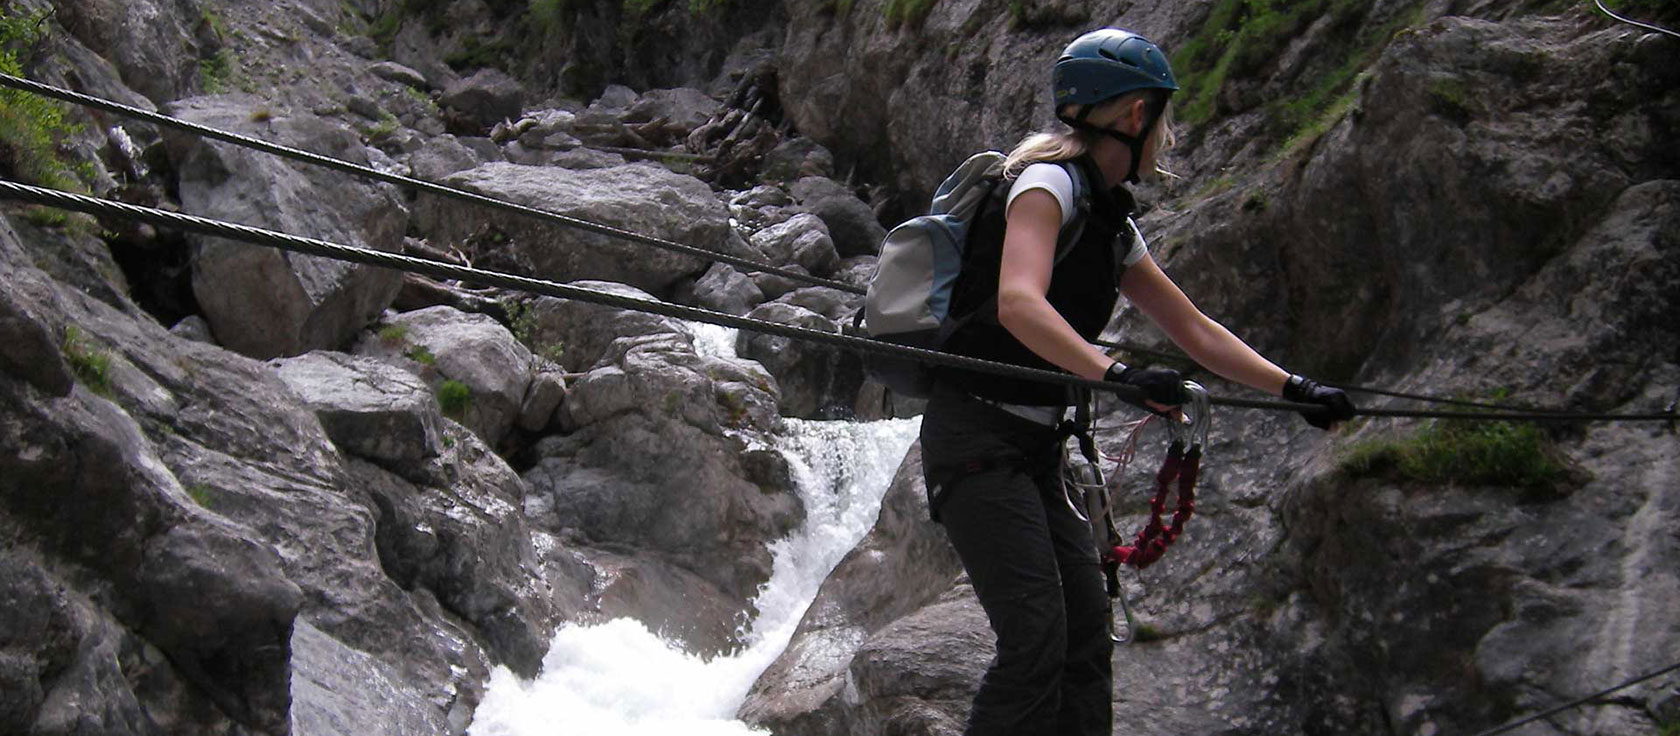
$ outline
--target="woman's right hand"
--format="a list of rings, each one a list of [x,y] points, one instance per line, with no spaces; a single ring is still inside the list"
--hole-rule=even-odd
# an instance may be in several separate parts
[[[1182,374],[1174,369],[1153,366],[1145,367],[1129,367],[1115,361],[1104,374],[1104,381],[1142,389],[1144,401],[1139,405],[1158,413],[1169,413],[1186,402],[1188,398]]]

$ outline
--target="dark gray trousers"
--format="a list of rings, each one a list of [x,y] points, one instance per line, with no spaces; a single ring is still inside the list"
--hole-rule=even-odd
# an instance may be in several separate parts
[[[1064,500],[1058,478],[1060,440],[1055,430],[1020,418],[953,391],[937,391],[923,418],[921,440],[933,509],[961,559],[997,638],[997,653],[981,683],[969,717],[966,736],[1108,736],[1112,729],[1112,675],[1109,604],[1088,523],[1077,516]]]

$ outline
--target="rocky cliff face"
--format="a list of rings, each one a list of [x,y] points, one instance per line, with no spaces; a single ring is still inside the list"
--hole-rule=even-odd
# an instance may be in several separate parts
[[[1575,10],[1535,11],[1522,2],[1304,3],[1288,13],[1231,2],[1049,2],[838,3],[799,0],[648,6],[610,2],[21,2],[3,11],[44,33],[6,46],[36,78],[334,156],[856,285],[869,277],[880,212],[911,207],[957,160],[1044,124],[1043,69],[1060,45],[1085,27],[1118,22],[1182,51],[1184,138],[1168,164],[1186,179],[1145,188],[1143,222],[1156,256],[1201,306],[1286,366],[1331,378],[1591,410],[1655,410],[1674,400],[1680,266],[1675,42]],[[876,405],[847,356],[743,333],[736,358],[718,354],[673,320],[556,299],[532,298],[4,204],[0,218],[0,684],[0,731],[30,733],[347,733],[461,733],[493,665],[533,674],[558,623],[632,614],[698,653],[729,650],[770,563],[766,546],[802,518],[784,460],[762,447],[786,416],[843,416]],[[1325,437],[1284,416],[1232,410],[1218,416],[1195,521],[1165,562],[1125,581],[1145,639],[1116,651],[1118,728],[1145,733],[1434,733],[1471,731],[1670,663],[1680,596],[1673,436],[1630,424],[1561,424],[1525,438],[1561,470],[1544,483],[1418,475],[1395,458],[1440,431],[1379,419]],[[770,274],[608,244],[536,221],[377,186],[126,122],[70,113],[83,127],[55,131],[95,193],[309,235],[838,331],[856,298]],[[778,734],[957,733],[990,646],[989,630],[938,527],[926,521],[913,451],[872,533],[828,580],[786,653],[763,676],[740,714]],[[1558,734],[1646,734],[1680,720],[1673,675],[1550,722]],[[1135,343],[1163,342],[1143,319],[1123,313],[1112,332]],[[4,138],[8,179],[44,152]],[[1128,525],[1144,509],[1137,491],[1125,497]]]

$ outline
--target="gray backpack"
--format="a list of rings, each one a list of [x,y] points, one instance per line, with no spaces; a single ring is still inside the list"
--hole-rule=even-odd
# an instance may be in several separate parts
[[[963,315],[952,314],[956,285],[967,260],[969,233],[1003,181],[1004,153],[988,151],[971,156],[953,171],[937,189],[927,214],[916,216],[891,229],[883,242],[877,268],[868,286],[864,307],[853,320],[859,332],[881,342],[939,351],[961,326],[980,313],[995,309],[995,293],[978,309]],[[932,366],[910,359],[869,355],[864,360],[867,375],[898,395],[913,398],[929,398],[933,383]],[[1078,211],[1059,236],[1056,260],[1065,257],[1083,230],[1087,208],[1085,177],[1077,166],[1066,165],[1073,182]]]

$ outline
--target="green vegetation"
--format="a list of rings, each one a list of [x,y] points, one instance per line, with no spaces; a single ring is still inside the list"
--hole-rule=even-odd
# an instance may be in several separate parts
[[[435,355],[425,345],[415,345],[406,350],[403,354],[408,358],[428,367],[434,367],[436,363]]]
[[[1680,736],[1680,720],[1666,722],[1660,726],[1659,736]]]
[[[407,335],[408,334],[406,326],[400,325],[388,325],[383,327],[378,331],[377,335],[383,345],[389,348],[394,348],[399,347],[406,343]]]
[[[1431,108],[1442,117],[1462,123],[1468,121],[1474,109],[1474,93],[1463,79],[1453,77],[1440,77],[1431,80],[1426,88]]]
[[[914,25],[919,24],[924,20],[931,10],[936,0],[885,0],[884,13],[890,25],[896,25],[906,23]]]
[[[66,122],[68,105],[26,92],[0,88],[0,172],[21,181],[58,189],[87,192],[84,181],[92,180],[92,164],[74,161],[59,151],[58,145],[81,132],[80,126]],[[0,9],[0,72],[16,76],[26,76],[24,66],[46,36],[48,11],[29,13],[20,10],[13,4]]]
[[[78,381],[97,394],[108,397],[113,393],[110,373],[111,359],[109,354],[93,345],[90,339],[82,329],[75,325],[70,325],[66,330],[62,349],[65,357]]]
[[[231,49],[224,47],[210,56],[201,58],[198,63],[199,80],[203,90],[209,94],[223,94],[246,85],[238,71],[237,61]]]
[[[472,396],[470,388],[460,381],[450,379],[442,382],[436,389],[436,393],[440,408],[445,416],[462,422],[471,406]]]
[[[188,496],[199,506],[209,508],[214,497],[214,489],[206,484],[194,484],[184,487],[184,489]]]
[[[23,211],[23,219],[27,222],[38,227],[49,228],[58,228],[66,226],[69,220],[69,215],[66,211],[39,205],[30,205]]]
[[[362,129],[363,139],[371,143],[380,141],[396,133],[401,127],[400,121],[388,111],[380,110],[380,119],[372,125]]]
[[[1463,420],[1435,420],[1407,438],[1365,441],[1348,450],[1340,460],[1340,470],[1353,477],[1386,477],[1424,483],[1496,486],[1531,489],[1552,487],[1564,478],[1565,468],[1550,440],[1540,428],[1529,423]]]
[[[1143,643],[1154,641],[1158,641],[1166,638],[1166,634],[1156,627],[1148,624],[1138,624],[1131,633],[1132,642]]]
[[[1290,93],[1264,104],[1272,134],[1287,142],[1285,152],[1317,139],[1357,105],[1357,91],[1367,69],[1398,30],[1421,21],[1423,4],[1418,1],[1412,10],[1377,28],[1366,28],[1372,0],[1218,0],[1200,31],[1174,52],[1172,62],[1181,87],[1176,108],[1179,119],[1189,124],[1201,124],[1219,116],[1218,101],[1229,80],[1262,78],[1290,45],[1316,23],[1327,23],[1313,59],[1308,60],[1300,77],[1292,81]]]
[[[503,301],[503,306],[508,316],[508,328],[515,338],[538,356],[561,366],[564,355],[564,345],[557,341],[552,342],[538,339],[538,319],[527,302],[515,300]]]

